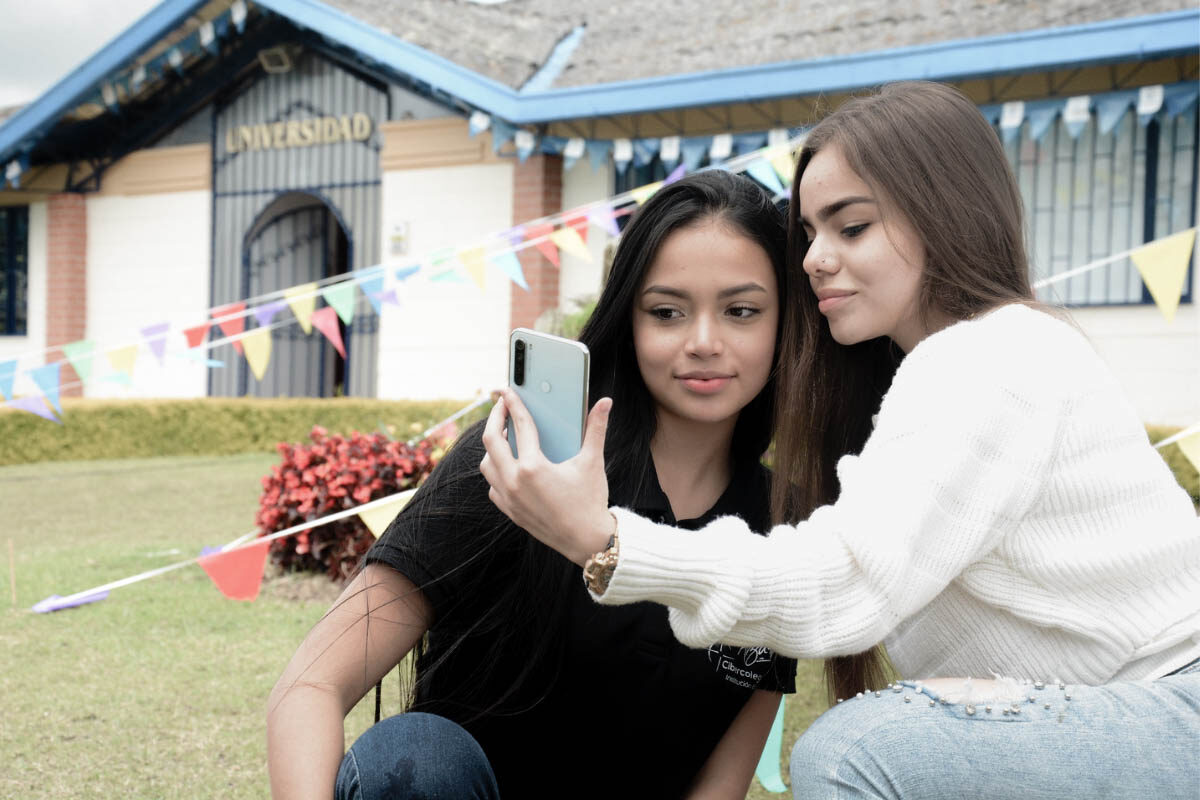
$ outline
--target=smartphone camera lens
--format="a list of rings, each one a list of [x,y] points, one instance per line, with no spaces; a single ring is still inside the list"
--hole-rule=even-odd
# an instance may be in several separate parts
[[[514,373],[513,380],[515,385],[520,386],[524,384],[525,372],[525,354],[526,346],[523,340],[518,339],[515,345],[514,368]]]

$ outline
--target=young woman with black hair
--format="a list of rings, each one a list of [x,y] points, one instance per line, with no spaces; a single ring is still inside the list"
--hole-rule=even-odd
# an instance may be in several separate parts
[[[737,519],[718,519],[701,531],[682,534],[604,497],[602,400],[581,455],[554,466],[537,457],[536,437],[518,400],[507,393],[489,418],[483,467],[495,502],[521,526],[581,565],[602,605],[654,601],[669,605],[672,628],[681,641],[763,645],[800,657],[826,657],[836,704],[801,737],[792,756],[791,783],[796,798],[1196,798],[1200,781],[1200,521],[1189,498],[1147,440],[1146,431],[1109,370],[1062,313],[1036,303],[1029,283],[1020,195],[996,133],[969,100],[950,86],[907,82],[849,101],[811,130],[798,163],[788,223],[797,328],[785,328],[781,345],[774,515],[779,524],[767,538],[751,536]],[[523,464],[513,463],[499,426],[512,416]],[[886,686],[880,643],[905,682]]]
[[[684,647],[672,637],[664,608],[650,604],[605,610],[592,604],[571,563],[515,527],[491,503],[478,464],[483,455],[482,424],[467,431],[364,559],[366,565],[300,647],[271,694],[268,716],[269,765],[274,797],[336,797],[342,798],[423,797],[744,797],[783,692],[794,689],[795,662],[758,647]],[[738,516],[759,533],[768,527],[769,474],[758,462],[771,440],[778,330],[787,322],[783,216],[753,181],[709,170],[663,188],[639,211],[623,233],[609,279],[580,339],[592,352],[590,397],[615,397],[619,404],[605,448],[612,496],[651,519],[695,529],[719,517]],[[411,652],[416,668],[411,709],[372,727],[343,755],[343,717],[373,684]]]

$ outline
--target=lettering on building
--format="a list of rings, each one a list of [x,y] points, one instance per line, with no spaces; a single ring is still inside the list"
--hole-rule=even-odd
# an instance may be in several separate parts
[[[232,153],[311,146],[344,142],[366,141],[370,136],[373,127],[371,118],[362,112],[347,115],[333,116],[236,126],[227,130],[225,138],[226,153]]]

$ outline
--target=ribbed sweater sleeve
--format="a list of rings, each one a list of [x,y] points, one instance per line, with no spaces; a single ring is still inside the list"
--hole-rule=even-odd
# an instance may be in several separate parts
[[[962,323],[924,340],[903,362],[881,407],[874,432],[861,453],[838,461],[839,499],[796,526],[777,526],[768,537],[757,537],[737,518],[722,518],[687,536],[618,508],[621,559],[606,593],[596,599],[605,605],[651,600],[670,606],[670,623],[681,642],[698,647],[717,641],[735,645],[767,645],[778,652],[803,658],[856,653],[878,643],[905,618],[923,608],[968,566],[991,550],[1031,506],[1054,458],[1068,401],[1050,361],[1028,363],[1026,349],[977,323]]]

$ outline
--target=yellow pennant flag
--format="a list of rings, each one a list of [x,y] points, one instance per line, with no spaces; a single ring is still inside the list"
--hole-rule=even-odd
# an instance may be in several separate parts
[[[1196,469],[1200,472],[1200,431],[1175,442],[1180,450]]]
[[[255,377],[261,381],[269,363],[272,351],[271,332],[269,328],[256,328],[244,335],[241,340],[245,357]]]
[[[1196,228],[1191,229],[1154,241],[1132,252],[1130,258],[1138,269],[1146,286],[1158,307],[1168,322],[1172,322],[1179,304],[1196,235]]]
[[[137,357],[138,349],[138,345],[132,345],[124,347],[113,349],[106,352],[109,362],[114,370],[125,374],[131,377]]]
[[[485,275],[486,261],[484,248],[478,247],[457,252],[458,259],[479,289],[485,289]]]
[[[591,254],[579,233],[573,227],[565,227],[550,233],[550,239],[558,246],[561,251],[583,259],[589,262],[593,260]]]
[[[642,186],[631,190],[631,194],[638,205],[642,205],[662,187],[664,181],[660,181]]]
[[[383,502],[369,509],[359,512],[358,516],[377,539],[383,533],[399,511],[403,508],[415,493],[417,489],[412,489],[390,496],[387,502]]]
[[[315,308],[318,287],[316,283],[308,283],[285,290],[284,295],[294,315],[306,334],[311,334],[312,330],[311,318]]]
[[[790,186],[794,176],[797,158],[799,151],[793,152],[785,145],[775,149],[768,157],[769,162],[785,185]]]

